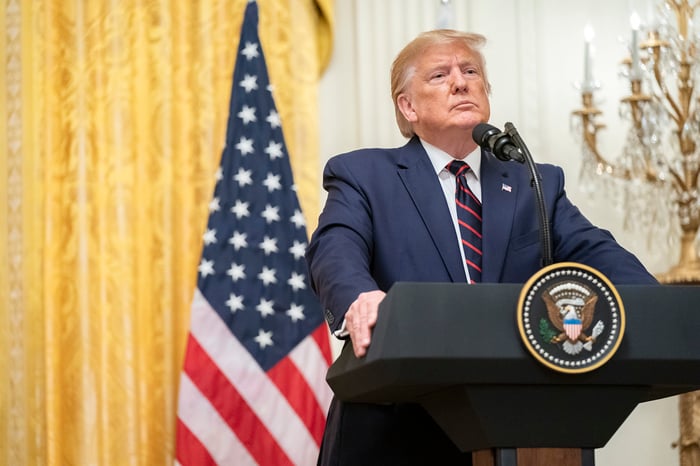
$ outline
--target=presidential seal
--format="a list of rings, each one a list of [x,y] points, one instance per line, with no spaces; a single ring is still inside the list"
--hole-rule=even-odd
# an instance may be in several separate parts
[[[544,268],[530,278],[521,291],[517,312],[518,326],[522,341],[530,353],[543,364],[557,371],[567,373],[582,373],[596,369],[609,360],[617,350],[624,334],[625,318],[623,304],[617,291],[612,284],[601,272],[582,264],[567,262],[552,265]]]

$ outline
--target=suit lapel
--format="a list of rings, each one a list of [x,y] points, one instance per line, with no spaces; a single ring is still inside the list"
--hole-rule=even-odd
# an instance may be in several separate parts
[[[509,168],[506,163],[512,164],[516,162],[500,162],[494,156],[482,151],[481,177],[482,197],[482,211],[483,221],[482,225],[483,245],[482,282],[499,282],[502,271],[506,252],[513,224],[518,189],[524,189],[517,184],[516,176],[509,176]]]
[[[417,209],[430,235],[453,282],[466,282],[466,277],[461,262],[456,235],[439,181],[425,151],[417,138],[413,138],[402,150],[399,156],[398,173]]]

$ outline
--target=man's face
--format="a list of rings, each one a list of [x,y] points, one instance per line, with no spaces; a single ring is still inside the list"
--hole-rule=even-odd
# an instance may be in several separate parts
[[[477,55],[463,44],[458,42],[431,46],[416,60],[414,73],[405,91],[398,98],[399,106],[406,119],[412,123],[415,132],[422,137],[448,136],[469,133],[477,124],[488,121],[490,114],[490,105],[482,68]]]

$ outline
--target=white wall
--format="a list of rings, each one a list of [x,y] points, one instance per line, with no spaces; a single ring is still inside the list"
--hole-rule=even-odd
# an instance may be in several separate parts
[[[484,50],[492,89],[492,124],[502,127],[507,120],[514,123],[536,160],[561,165],[566,172],[568,195],[593,222],[612,231],[618,241],[638,255],[652,272],[664,271],[674,258],[663,255],[656,256],[647,249],[644,234],[622,230],[621,212],[605,199],[586,195],[578,186],[581,149],[570,127],[571,112],[580,107],[580,95],[572,84],[583,76],[583,28],[589,22],[596,31],[594,75],[602,84],[598,105],[603,111],[607,128],[601,135],[602,152],[612,158],[619,152],[626,126],[618,118],[618,102],[628,91],[628,86],[618,75],[618,65],[627,53],[625,41],[629,38],[629,17],[634,8],[644,19],[650,9],[650,1],[644,0],[451,0],[451,27],[482,33],[490,40]],[[332,155],[360,147],[402,145],[405,141],[396,127],[390,95],[389,65],[402,46],[419,32],[437,27],[441,0],[336,0],[336,33],[334,55],[329,68],[321,83],[320,100],[322,165]],[[608,444],[596,452],[596,466],[628,465],[653,466],[678,464],[678,452],[670,447],[679,435],[676,397],[640,405]],[[595,406],[561,408],[580,410],[583,416],[600,416]]]

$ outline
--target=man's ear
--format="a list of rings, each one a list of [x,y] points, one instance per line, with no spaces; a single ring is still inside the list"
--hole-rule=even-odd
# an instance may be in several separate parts
[[[417,121],[417,115],[408,96],[405,94],[400,94],[397,99],[397,104],[399,109],[406,120],[412,123]]]

